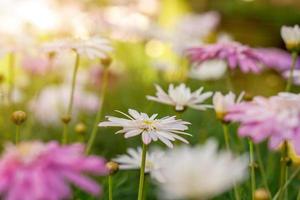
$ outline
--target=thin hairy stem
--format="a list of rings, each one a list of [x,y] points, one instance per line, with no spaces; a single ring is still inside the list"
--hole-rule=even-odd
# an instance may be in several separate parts
[[[89,154],[96,137],[98,126],[99,123],[101,119],[102,114],[103,104],[105,99],[107,87],[109,74],[109,68],[105,66],[102,79],[101,92],[99,99],[99,105],[98,109],[94,123],[90,137],[87,144],[86,150],[86,154]]]
[[[146,156],[147,150],[147,145],[143,143],[142,152],[142,156],[140,172],[139,186],[138,195],[138,200],[143,200],[144,187],[145,173]]]
[[[288,92],[291,90],[291,87],[293,83],[293,75],[296,64],[297,58],[298,58],[298,54],[297,52],[293,52],[292,55],[292,64],[291,66],[289,75],[285,91]]]

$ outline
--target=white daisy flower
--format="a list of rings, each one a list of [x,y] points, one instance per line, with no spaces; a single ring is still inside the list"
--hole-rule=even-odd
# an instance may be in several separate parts
[[[43,125],[48,126],[57,126],[61,124],[60,120],[62,116],[66,111],[69,100],[69,86],[64,84],[59,86],[49,86],[42,90],[37,97],[34,97],[29,103],[28,107],[35,119]],[[78,87],[74,94],[74,110],[72,114],[72,117],[74,121],[77,119],[79,113],[83,112],[86,113],[94,113],[98,110],[99,104],[99,98],[95,94],[85,91],[82,87]]]
[[[86,56],[90,59],[101,58],[106,58],[108,53],[112,51],[113,49],[111,45],[109,40],[99,37],[93,37],[88,39],[78,40],[73,46],[73,48],[78,54]]]
[[[105,127],[123,127],[120,131],[116,132],[116,134],[120,133],[124,133],[125,138],[133,137],[138,135],[142,135],[142,140],[145,144],[149,144],[152,140],[155,141],[159,140],[165,144],[172,149],[173,145],[172,142],[176,140],[176,139],[188,144],[188,141],[179,135],[190,135],[190,134],[183,132],[188,129],[187,125],[191,124],[190,123],[179,119],[175,119],[175,116],[169,117],[168,116],[160,119],[156,119],[157,115],[158,114],[154,114],[149,117],[146,113],[140,113],[133,109],[129,109],[128,114],[122,113],[122,114],[129,118],[127,119],[110,116],[107,116],[108,121],[102,122],[98,126]]]
[[[165,179],[165,182],[159,183],[162,193],[163,199],[210,199],[228,190],[238,183],[244,180],[247,176],[248,164],[248,156],[234,157],[231,152],[225,151],[218,152],[217,143],[213,140],[209,140],[205,145],[192,148],[187,146],[178,148],[167,152],[166,153],[162,162],[162,166],[164,166],[161,170],[162,175]]]
[[[216,60],[211,60],[205,61],[199,64],[197,63],[193,66],[192,67],[189,73],[189,77],[200,80],[216,80],[221,78],[225,74],[227,69],[227,65],[225,61],[224,60],[220,60],[214,59]]]
[[[178,21],[175,26],[175,30],[170,33],[169,39],[176,53],[180,55],[185,55],[186,49],[197,46],[202,45],[205,43],[204,41],[206,37],[214,31],[218,25],[220,21],[220,14],[214,11],[210,11],[200,14],[190,14],[182,16]],[[197,27],[203,27],[200,29]]]
[[[296,93],[284,92],[279,92],[277,96],[278,97],[284,100],[291,100],[292,102],[293,103],[297,103],[297,101],[300,101],[300,93]],[[297,106],[293,108],[299,107]],[[295,105],[291,105],[293,106]]]
[[[300,27],[297,25],[293,26],[295,27],[283,26],[281,28],[281,36],[284,41],[286,45],[287,49],[292,50],[299,50],[300,46]]]
[[[232,92],[227,93],[229,94],[224,95],[220,92],[216,92],[213,97],[213,106],[216,113],[218,119],[223,120],[224,118],[224,117],[228,111],[229,107],[241,102],[245,93],[243,91],[237,98],[236,95]]]
[[[103,10],[103,17],[109,31],[112,38],[119,40],[126,41],[138,41],[146,38],[148,31],[152,31],[151,28],[151,22],[150,18],[145,15],[141,13],[136,11],[133,7],[127,6],[110,6]]]
[[[32,51],[36,48],[37,44],[36,40],[30,35],[23,32],[21,33],[5,33],[0,31],[0,36],[1,34],[0,43],[1,47],[0,52],[0,57],[2,57],[9,53],[27,53]]]
[[[46,52],[51,53],[57,53],[62,51],[71,50],[72,50],[79,54],[79,55],[88,57],[89,59],[102,58],[106,58],[108,53],[112,51],[113,49],[111,45],[109,40],[99,37],[90,37],[92,38],[84,39],[71,39],[59,40],[47,43],[43,46],[43,50]]]
[[[58,53],[62,51],[64,51],[68,49],[69,49],[69,47],[70,41],[65,39],[66,40],[62,39],[61,40],[57,40],[44,43],[41,48],[42,51],[46,53]]]
[[[186,87],[184,83],[183,83],[176,87],[172,84],[169,85],[168,94],[159,86],[155,84],[156,88],[157,92],[156,91],[156,96],[147,96],[147,99],[161,103],[170,105],[175,106],[175,110],[178,111],[183,111],[186,107],[190,107],[199,110],[204,110],[211,107],[211,105],[202,104],[205,100],[212,96],[213,92],[208,92],[202,93],[203,89],[203,87],[202,87],[194,92],[191,92],[190,88]]]
[[[142,156],[142,148],[140,147],[136,149],[130,148],[127,149],[127,154],[119,155],[114,159],[112,160],[119,164],[119,168],[122,170],[129,170],[140,169]],[[164,156],[164,151],[155,150],[153,151],[147,152],[146,158],[145,169],[145,173],[149,173],[152,178],[157,181],[161,182],[165,181],[161,174],[160,170],[161,168],[161,160]]]

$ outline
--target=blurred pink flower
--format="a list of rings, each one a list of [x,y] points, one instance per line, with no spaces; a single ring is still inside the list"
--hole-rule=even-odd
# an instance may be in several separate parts
[[[234,105],[228,109],[228,113],[225,118],[227,120],[237,122],[241,124],[238,131],[240,136],[247,136],[251,138],[254,142],[260,142],[266,139],[269,139],[269,147],[272,149],[276,149],[282,142],[287,141],[292,142],[295,147],[296,152],[300,155],[300,95],[289,93],[280,93],[279,95],[268,98],[262,97],[255,97],[253,101],[249,102],[243,102],[239,104]]]
[[[88,83],[92,86],[98,88],[101,86],[103,73],[103,66],[99,65],[94,65],[90,67],[88,74]],[[118,76],[118,74],[116,73],[120,73],[120,69],[119,72],[116,72],[111,68],[109,69],[112,69],[108,72],[109,74],[109,86],[112,87],[116,83]]]
[[[263,60],[262,60],[260,55],[253,49],[247,46],[241,44],[237,42],[222,42],[215,44],[209,45],[205,45],[198,47],[188,49],[187,52],[188,55],[193,62],[202,62],[207,60],[216,59],[221,59],[226,60],[228,64],[230,69],[235,69],[239,67],[243,72],[254,72],[256,73],[261,71],[262,67]]]
[[[22,66],[25,71],[33,75],[44,75],[49,71],[51,66],[50,65],[49,61],[47,58],[39,57],[27,56],[23,58],[22,62]]]
[[[72,193],[69,184],[73,184],[94,195],[98,195],[101,191],[100,186],[95,182],[82,174],[85,173],[91,173],[97,175],[106,175],[107,171],[104,158],[84,155],[84,146],[80,144],[75,144],[68,146],[61,146],[56,142],[43,143],[36,141],[34,142],[23,142],[16,146],[11,144],[5,146],[5,151],[2,156],[0,162],[0,193],[3,199],[10,200],[36,200],[40,199],[47,200],[55,200],[68,199]]]
[[[102,66],[98,65],[94,65],[96,66],[92,66],[89,71],[89,83],[90,81],[91,85],[94,85],[98,87],[101,85],[102,80],[103,70]]]
[[[280,49],[274,48],[258,48],[260,49],[255,49],[255,50],[259,55],[265,66],[269,67],[281,72],[287,70],[289,70],[292,64],[292,61],[291,54],[286,51]],[[299,58],[296,64],[296,68],[299,68],[300,66],[300,60]]]

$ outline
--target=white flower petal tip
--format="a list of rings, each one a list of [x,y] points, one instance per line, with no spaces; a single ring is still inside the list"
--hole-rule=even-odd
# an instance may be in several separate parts
[[[211,80],[217,80],[221,78],[225,75],[227,69],[227,65],[225,61],[216,59],[211,60],[205,61],[199,64],[200,63],[195,63],[192,67],[189,73],[189,77],[195,79],[206,81]]]

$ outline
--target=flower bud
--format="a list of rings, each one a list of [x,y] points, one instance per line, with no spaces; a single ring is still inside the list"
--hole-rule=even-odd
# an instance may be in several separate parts
[[[287,49],[292,52],[299,52],[300,50],[300,27],[297,25],[296,25],[292,27],[287,26],[283,26],[281,29],[281,34],[282,38],[284,41]]]
[[[52,59],[56,56],[56,52],[51,52],[49,53],[48,54],[48,58],[51,60]]]
[[[175,107],[174,109],[176,113],[180,114],[184,113],[187,109],[187,108],[188,107],[184,106],[181,108]]]
[[[252,101],[253,97],[253,94],[249,93],[250,92],[246,92],[244,96],[244,100],[247,101]]]
[[[252,168],[257,169],[259,167],[257,163],[255,162],[251,162],[253,163],[249,163],[249,168],[250,168],[254,167]]]
[[[71,116],[69,115],[64,115],[61,119],[63,123],[68,124],[71,120]]]
[[[21,125],[25,120],[26,122],[27,117],[26,113],[23,111],[16,111],[12,113],[11,118],[12,122],[16,124],[17,125]]]
[[[86,132],[87,128],[85,124],[81,122],[77,124],[76,124],[75,128],[75,132],[80,134],[84,134]]]
[[[102,58],[101,60],[101,64],[105,67],[109,67],[112,62],[112,60],[110,56],[105,57],[107,58]]]
[[[290,162],[293,164],[298,165],[300,165],[300,156],[296,153],[294,145],[290,142],[288,142],[288,157],[290,158]]]
[[[112,175],[116,173],[117,173],[118,169],[119,171],[119,167],[118,163],[111,161],[106,163],[106,167],[108,170],[110,175]]]
[[[224,118],[226,114],[226,112],[217,112],[216,110],[216,118],[221,121],[225,123]]]
[[[260,188],[256,190],[254,194],[254,200],[270,200],[270,196],[269,192],[265,189],[264,188]]]

